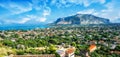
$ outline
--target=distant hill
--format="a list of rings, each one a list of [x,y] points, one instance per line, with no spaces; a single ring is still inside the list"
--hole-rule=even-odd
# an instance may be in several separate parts
[[[99,17],[89,14],[77,14],[75,15],[61,18],[59,18],[52,24],[79,24],[83,25],[90,24],[109,24],[110,23],[109,19]]]

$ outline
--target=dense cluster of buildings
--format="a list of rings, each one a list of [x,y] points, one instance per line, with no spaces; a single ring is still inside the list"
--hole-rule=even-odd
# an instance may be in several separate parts
[[[15,30],[11,31],[0,31],[0,41],[4,41],[6,39],[10,39],[10,41],[15,42],[17,42],[17,40],[22,39],[26,40],[29,39],[35,39],[37,38],[42,39],[47,37],[48,38],[62,39],[66,39],[67,38],[69,40],[71,40],[67,42],[67,40],[65,44],[71,41],[71,42],[75,42],[75,43],[77,46],[82,45],[80,46],[85,45],[89,47],[87,49],[89,50],[79,50],[81,53],[82,54],[83,54],[88,57],[91,55],[89,54],[95,51],[95,50],[99,50],[102,46],[107,47],[110,51],[109,53],[113,54],[112,53],[120,54],[120,51],[116,49],[120,44],[120,30],[118,28],[104,27],[86,27],[88,28],[84,27],[63,27],[65,28],[59,27],[56,27],[52,28],[41,29],[27,30],[21,30],[13,31]],[[79,51],[75,49],[80,49],[75,46],[76,47],[72,47],[72,46],[67,48],[63,46],[60,46],[59,48],[58,46],[56,52],[62,57],[66,57],[64,56],[71,57],[75,57],[75,52],[77,51]],[[19,48],[22,47],[24,51],[25,47],[24,44],[19,44],[15,47]],[[41,49],[39,48],[33,48],[36,49]],[[43,46],[42,49],[45,49]],[[58,42],[60,42],[59,40]],[[55,38],[56,37],[58,38]]]

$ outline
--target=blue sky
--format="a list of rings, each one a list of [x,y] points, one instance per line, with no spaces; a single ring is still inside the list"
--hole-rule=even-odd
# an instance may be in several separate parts
[[[81,14],[92,14],[96,16],[102,17],[110,19],[111,22],[116,22],[119,17],[120,19],[120,0],[0,0],[0,24],[30,24],[45,23],[49,23],[54,22],[57,18],[61,17],[72,16],[70,15]]]

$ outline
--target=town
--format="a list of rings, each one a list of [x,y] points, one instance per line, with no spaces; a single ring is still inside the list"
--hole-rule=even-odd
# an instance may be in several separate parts
[[[120,55],[120,28],[119,24],[114,24],[116,25],[110,25],[88,26],[59,26],[55,26],[48,28],[42,29],[38,28],[30,30],[1,30],[0,33],[0,51],[2,51],[4,52],[0,52],[0,57],[5,56],[11,56],[16,57],[20,55],[22,56],[33,55],[40,55],[44,57],[46,57],[43,55],[47,55],[47,57],[49,57],[53,55],[53,57],[119,57]]]

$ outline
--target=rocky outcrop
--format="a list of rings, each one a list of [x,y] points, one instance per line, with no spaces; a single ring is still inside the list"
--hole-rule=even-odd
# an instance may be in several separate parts
[[[91,24],[109,24],[110,23],[109,19],[107,19],[99,17],[89,14],[77,14],[75,15],[62,18],[58,18],[54,23],[55,24],[84,24],[82,25]]]

